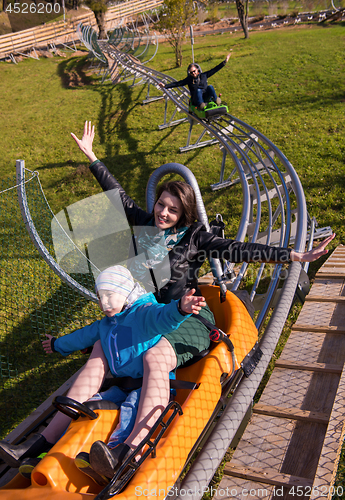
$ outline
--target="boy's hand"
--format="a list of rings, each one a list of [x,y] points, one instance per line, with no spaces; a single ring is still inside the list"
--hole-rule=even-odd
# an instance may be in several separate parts
[[[45,334],[48,339],[49,340],[43,340],[42,343],[43,348],[47,354],[49,354],[53,353],[52,349],[51,348],[51,342],[52,338],[54,338],[53,336],[49,334]]]
[[[180,301],[180,306],[183,312],[187,313],[188,314],[198,314],[202,307],[206,306],[206,302],[204,297],[200,296],[194,296],[194,294],[196,290],[192,289],[183,296]]]
[[[91,121],[86,121],[84,127],[84,131],[83,136],[81,140],[77,138],[75,134],[71,133],[71,135],[77,144],[80,150],[87,156],[92,164],[97,158],[93,151],[92,147],[95,133],[94,128],[95,127],[91,125]]]

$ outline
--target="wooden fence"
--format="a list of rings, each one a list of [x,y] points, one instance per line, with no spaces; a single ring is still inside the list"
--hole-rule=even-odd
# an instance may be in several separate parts
[[[76,27],[80,23],[88,24],[95,27],[96,23],[93,12],[91,12],[77,17],[72,20],[55,22],[14,33],[11,33],[0,36],[0,59],[11,58],[14,63],[16,55],[23,55],[37,58],[36,48],[53,46],[57,43],[64,44],[74,43],[78,38],[76,31]],[[163,2],[163,0],[132,0],[109,8],[106,14],[106,24],[108,29],[115,27],[116,22],[124,22],[133,16],[159,7]]]

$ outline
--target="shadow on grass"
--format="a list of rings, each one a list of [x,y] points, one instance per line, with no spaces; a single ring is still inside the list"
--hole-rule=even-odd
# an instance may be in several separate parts
[[[60,77],[62,86],[65,88],[71,89],[83,87],[87,85],[91,85],[93,83],[100,83],[96,81],[94,76],[90,70],[90,60],[87,54],[86,56],[78,56],[72,57],[60,63],[57,68],[57,72],[59,77]]]
[[[329,87],[325,86],[323,87],[321,92],[317,93],[316,92],[312,95],[297,95],[291,94],[286,97],[274,95],[265,97],[265,100],[260,103],[272,112],[276,110],[280,111],[285,110],[287,111],[292,109],[301,113],[301,111],[315,108],[315,110],[320,110],[324,107],[326,113],[329,106],[345,101],[345,89],[335,89],[330,82]]]
[[[143,152],[140,143],[140,137],[136,136],[139,132],[130,125],[130,116],[141,106],[140,102],[146,97],[147,89],[146,85],[142,85],[138,95],[138,87],[133,87],[126,83],[120,83],[115,86],[107,84],[101,84],[100,79],[90,72],[87,56],[81,57],[76,56],[62,62],[58,66],[58,74],[64,87],[76,90],[84,86],[100,94],[101,98],[98,121],[98,132],[100,143],[105,145],[105,157],[101,159],[126,190],[131,182],[131,196],[144,203],[144,189],[151,172],[160,165],[153,166],[150,159],[170,136],[174,132],[175,127],[170,128],[163,132],[158,141],[149,151]],[[65,163],[48,164],[43,168],[50,169],[71,166],[79,170],[82,176],[86,177],[85,171],[81,168],[80,164],[72,160]],[[152,121],[150,121],[150,108],[147,106],[147,128],[146,133],[152,129]],[[64,182],[74,182],[75,178],[74,174],[68,174]],[[190,161],[202,152],[198,150]],[[124,146],[130,153],[123,154]],[[135,184],[132,175],[135,169]]]

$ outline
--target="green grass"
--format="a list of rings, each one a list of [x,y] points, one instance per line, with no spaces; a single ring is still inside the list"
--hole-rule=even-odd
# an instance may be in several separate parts
[[[241,192],[239,187],[212,192],[209,185],[218,181],[222,154],[216,146],[179,155],[178,147],[186,144],[188,129],[187,123],[159,132],[158,125],[163,122],[164,106],[162,100],[144,107],[140,104],[146,95],[146,87],[137,86],[102,84],[88,68],[86,57],[78,54],[63,58],[24,60],[17,65],[0,62],[0,94],[2,98],[0,133],[2,148],[0,163],[2,178],[13,176],[16,158],[24,159],[29,169],[38,171],[47,198],[54,212],[82,198],[100,192],[99,186],[86,169],[87,162],[70,137],[72,131],[81,137],[84,120],[92,120],[96,126],[95,152],[139,204],[144,206],[145,186],[152,171],[161,164],[174,161],[185,164],[193,171],[200,185],[209,218],[221,211],[227,224],[226,236],[235,236],[241,212]],[[337,235],[332,247],[345,242],[344,221],[344,111],[345,103],[344,62],[344,24],[331,26],[300,26],[279,31],[251,32],[249,40],[244,40],[241,33],[196,37],[194,48],[195,58],[205,70],[219,63],[231,48],[234,54],[226,67],[210,80],[228,103],[232,114],[258,129],[278,146],[295,167],[304,187],[309,213],[316,218],[321,227],[330,225]],[[2,438],[68,377],[72,371],[69,361],[58,358],[47,361],[40,350],[39,338],[30,339],[28,333],[30,319],[24,308],[32,290],[21,284],[24,299],[14,295],[13,300],[18,316],[9,322],[10,304],[3,296],[1,314],[8,324],[8,333],[0,333],[0,347],[9,343],[11,328],[17,335],[9,358],[18,363],[18,377],[7,382],[0,392],[2,405],[1,432]],[[59,297],[59,281],[45,277],[43,289],[39,288],[43,271],[38,266],[33,274],[38,303],[30,303],[30,311],[36,314],[38,308],[49,308]],[[179,70],[174,67],[174,55],[167,44],[162,44],[151,66],[177,78],[185,77],[185,68],[191,59],[190,45],[184,45],[184,65]],[[66,333],[95,315],[86,304],[81,304],[78,313],[66,318],[59,312],[60,333]],[[11,266],[26,265],[25,255],[35,254],[29,245],[23,249],[23,260],[13,260]],[[5,213],[5,221],[10,229],[13,214]],[[312,275],[319,266],[320,262],[311,266]],[[28,393],[23,399],[23,384]],[[76,359],[76,367],[84,360]],[[20,356],[22,344],[26,348]]]
[[[188,124],[161,131],[157,127],[163,120],[163,105],[161,101],[144,107],[139,103],[146,96],[146,88],[138,87],[102,85],[86,74],[83,57],[72,57],[68,59],[25,60],[18,65],[0,64],[0,88],[4,103],[0,127],[3,147],[1,161],[3,174],[13,172],[15,158],[25,158],[27,167],[39,171],[42,184],[54,211],[59,211],[64,205],[100,190],[95,180],[76,167],[86,161],[68,134],[73,131],[81,136],[84,119],[91,119],[96,125],[95,151],[135,198],[142,204],[144,199],[143,185],[154,168],[168,161],[178,161],[190,167],[198,178],[211,216],[221,209],[230,225],[229,234],[234,230],[231,226],[235,215],[235,225],[240,212],[236,207],[241,194],[235,189],[212,193],[208,185],[219,177],[221,154],[217,147],[198,150],[180,155],[177,147],[186,143]],[[322,226],[331,225],[338,233],[338,242],[344,239],[343,163],[344,147],[342,139],[344,132],[344,82],[342,76],[344,65],[344,31],[342,26],[287,29],[279,32],[253,33],[247,42],[239,35],[217,35],[198,39],[194,47],[195,58],[206,70],[221,61],[230,48],[234,51],[228,65],[212,81],[229,105],[231,113],[261,131],[279,147],[295,167],[304,186],[309,210]],[[169,47],[162,44],[152,66],[181,79],[185,73],[185,68],[174,69],[174,58]],[[189,64],[191,53],[187,44],[184,51],[184,65]]]

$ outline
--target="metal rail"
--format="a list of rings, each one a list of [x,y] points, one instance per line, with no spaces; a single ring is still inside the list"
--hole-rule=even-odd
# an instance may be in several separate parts
[[[132,21],[132,30],[126,26],[118,26],[112,31],[106,44],[124,53],[130,54],[140,60],[146,63],[154,58],[158,49],[158,38],[156,34],[151,35],[147,24],[143,31],[139,30]],[[99,62],[98,68],[101,75],[102,73],[102,84],[109,75],[117,74],[115,82],[126,81],[130,74],[126,69],[121,72],[117,72],[118,64],[116,60],[110,65],[108,59],[100,48],[101,43],[98,39],[97,33],[92,26],[84,25],[81,22],[77,27],[77,33],[80,40],[89,51],[93,58]],[[151,45],[155,47],[152,55],[148,56]],[[147,22],[146,17],[142,16],[144,23]],[[143,39],[145,40],[143,49],[141,47]],[[144,60],[146,56],[148,59]]]
[[[166,90],[166,109],[168,101],[173,103],[175,107],[174,115],[179,111],[184,113],[187,117],[177,121],[166,121],[166,111],[164,127],[183,121],[197,122],[203,126],[203,134],[207,133],[213,138],[203,143],[197,142],[196,147],[217,143],[223,152],[220,182],[211,186],[215,189],[240,183],[243,197],[241,219],[235,239],[242,241],[248,236],[249,241],[288,246],[291,236],[295,243],[295,249],[299,243],[304,250],[305,240],[300,234],[305,233],[308,219],[302,186],[293,167],[282,152],[268,139],[261,133],[249,125],[229,114],[215,119],[203,120],[190,113],[188,109],[189,93],[184,87]],[[161,91],[160,83],[174,81],[171,77],[140,64],[131,55],[122,53],[115,48],[109,48],[106,43],[101,43],[101,49],[105,51],[135,78],[142,80]],[[260,329],[270,308],[280,277],[281,266],[276,266],[256,324]],[[249,264],[244,263],[231,289],[237,290]],[[250,294],[253,301],[265,266],[264,263],[258,273],[258,278],[255,282]],[[234,166],[228,180],[224,181],[225,164],[228,157]],[[226,262],[226,271],[232,270],[235,265]],[[295,229],[294,234],[290,232],[291,226]],[[291,197],[295,206],[292,211]],[[293,216],[296,220],[293,226]],[[273,210],[272,199],[275,205]]]
[[[17,192],[21,213],[27,230],[35,246],[42,257],[56,274],[60,277],[62,281],[66,283],[79,293],[86,298],[95,302],[98,302],[96,294],[83,286],[74,279],[60,267],[48,250],[46,246],[43,242],[33,222],[30,211],[27,198],[25,186],[26,185],[25,176],[25,165],[23,160],[16,160],[16,167]],[[50,211],[51,211],[47,201],[45,200]],[[52,213],[52,217],[54,217],[53,211]]]

